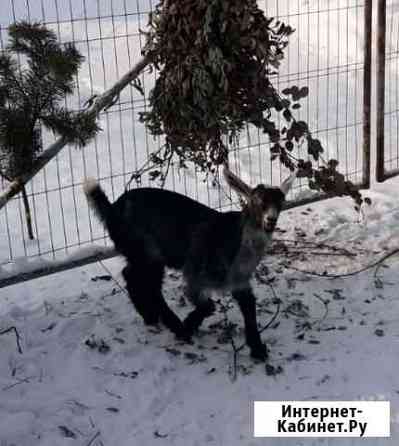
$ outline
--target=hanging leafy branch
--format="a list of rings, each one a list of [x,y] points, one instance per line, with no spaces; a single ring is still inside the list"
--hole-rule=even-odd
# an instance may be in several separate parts
[[[217,167],[228,159],[228,143],[233,142],[248,125],[252,125],[268,135],[271,145],[271,157],[278,160],[289,169],[299,168],[299,176],[307,177],[312,188],[333,195],[350,195],[359,206],[363,200],[355,185],[337,171],[338,161],[332,160],[327,164],[317,167],[323,151],[322,143],[313,136],[306,122],[295,119],[295,110],[300,107],[300,100],[308,95],[308,88],[294,85],[280,93],[272,83],[273,76],[277,74],[289,37],[294,31],[291,27],[273,18],[267,18],[254,0],[161,0],[149,18],[149,29],[144,54],[149,57],[159,74],[149,99],[151,110],[141,113],[141,121],[145,123],[151,134],[165,137],[165,142],[161,149],[150,158],[152,169],[149,176],[153,179],[164,179],[172,159],[177,160],[179,167],[186,167],[190,161],[203,172],[214,172]],[[303,143],[307,145],[307,159],[298,159],[293,156],[294,149]]]
[[[0,55],[0,176],[11,182],[32,169],[33,164],[42,151],[42,127],[62,136],[69,142],[82,146],[92,139],[99,129],[94,115],[79,111],[68,110],[65,106],[65,98],[73,92],[75,77],[84,58],[72,44],[63,45],[58,42],[53,31],[38,23],[31,24],[23,21],[9,26],[9,43]],[[32,239],[34,235],[29,225],[30,214],[25,187],[22,190],[28,223],[29,234]]]

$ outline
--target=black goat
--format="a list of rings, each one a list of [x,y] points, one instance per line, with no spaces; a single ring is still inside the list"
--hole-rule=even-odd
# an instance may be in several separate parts
[[[255,298],[249,282],[270,241],[287,192],[295,179],[295,175],[290,176],[279,188],[259,185],[252,189],[225,167],[224,174],[229,185],[246,200],[246,204],[241,212],[235,211],[221,213],[178,193],[155,188],[140,188],[126,192],[112,205],[100,187],[93,179],[85,182],[85,192],[92,206],[107,228],[116,248],[128,261],[123,273],[131,301],[147,324],[155,324],[160,320],[180,338],[189,339],[205,318],[214,313],[214,303],[209,297],[209,291],[221,289],[232,292],[233,297],[238,303],[244,318],[246,341],[253,357],[263,359],[267,358],[267,350],[261,339],[257,328]],[[196,308],[182,322],[168,306],[162,295],[162,285],[165,266],[182,270],[187,286],[187,295]]]

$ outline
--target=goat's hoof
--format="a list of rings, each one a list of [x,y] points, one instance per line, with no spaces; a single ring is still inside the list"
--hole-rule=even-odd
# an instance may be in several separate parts
[[[159,322],[159,317],[157,316],[153,317],[149,317],[143,318],[145,325],[150,326],[154,326],[158,324]]]
[[[192,344],[193,342],[191,338],[191,334],[186,331],[187,330],[182,330],[181,332],[175,333],[176,338],[179,340],[183,341],[187,343]]]
[[[268,352],[267,348],[265,344],[262,344],[254,348],[251,348],[251,357],[258,360],[263,361],[265,361],[268,357]]]
[[[193,324],[187,323],[187,320],[184,320],[183,322],[184,330],[185,334],[190,338],[193,336],[198,329],[198,327],[191,325]]]
[[[184,324],[185,323],[182,323],[180,324],[172,329],[172,330],[175,335],[177,339],[185,342],[192,343],[191,337],[192,335],[193,334],[189,331],[188,331]]]

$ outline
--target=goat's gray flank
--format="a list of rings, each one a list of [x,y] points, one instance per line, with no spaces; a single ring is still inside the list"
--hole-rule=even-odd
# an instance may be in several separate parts
[[[251,277],[259,263],[265,254],[266,247],[270,244],[272,236],[264,231],[247,223],[243,226],[242,230],[240,247],[230,268],[227,277],[226,284],[230,289],[241,288],[243,282],[247,283]]]

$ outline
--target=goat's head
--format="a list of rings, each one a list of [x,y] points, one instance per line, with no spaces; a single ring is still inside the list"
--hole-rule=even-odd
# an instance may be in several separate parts
[[[291,174],[288,178],[283,181],[280,187],[270,187],[260,184],[252,188],[230,171],[226,165],[223,172],[226,180],[230,187],[244,199],[245,203],[243,211],[249,218],[251,223],[257,227],[262,228],[267,232],[272,232],[274,229],[285,199],[286,195],[290,189],[296,177],[296,173]]]

